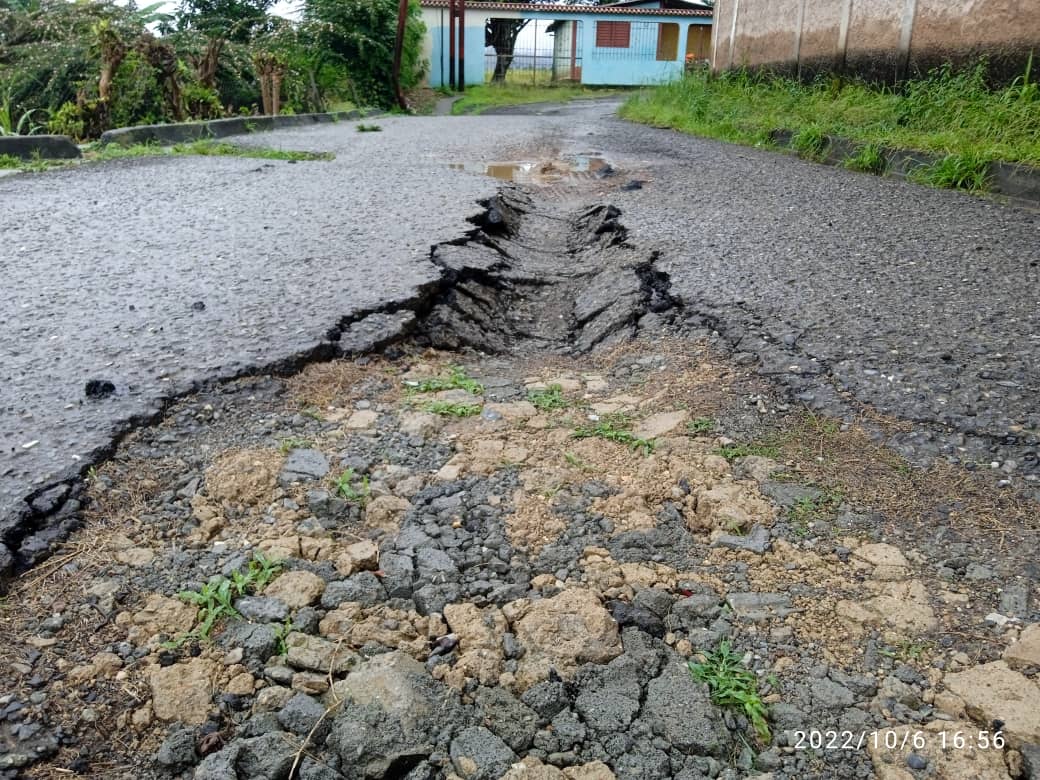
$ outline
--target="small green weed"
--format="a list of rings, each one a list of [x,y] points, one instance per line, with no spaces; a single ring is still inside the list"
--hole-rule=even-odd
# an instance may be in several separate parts
[[[581,459],[577,455],[572,452],[564,452],[563,454],[566,462],[571,466],[585,472],[595,472],[599,470],[596,467],[592,466]]]
[[[22,167],[23,162],[20,158],[5,154],[0,156],[0,169],[18,169]]]
[[[925,641],[919,641],[903,640],[898,647],[885,647],[878,650],[878,654],[891,658],[906,661],[911,661],[918,662],[922,660],[926,653],[932,649],[932,643]]]
[[[862,146],[851,156],[844,161],[844,166],[849,169],[881,176],[885,171],[887,165],[880,143],[869,143]]]
[[[291,633],[293,626],[291,618],[286,617],[283,623],[275,629],[275,635],[277,642],[277,654],[284,655],[289,651],[285,641],[289,633]]]
[[[561,385],[557,384],[552,384],[548,388],[541,390],[533,390],[528,393],[527,400],[541,411],[550,411],[568,407],[569,403],[563,395],[563,389]]]
[[[445,401],[431,401],[422,406],[425,411],[443,416],[462,417],[467,417],[479,415],[482,407],[478,404],[461,403],[457,403]]]
[[[722,446],[715,450],[715,454],[720,455],[731,462],[742,457],[757,456],[771,458],[775,458],[779,456],[779,448],[773,445],[759,444],[750,444],[737,443]]]
[[[975,192],[985,191],[989,185],[989,160],[974,150],[962,153],[950,153],[933,164],[921,166],[911,172],[910,177],[914,181],[935,187],[959,189]]]
[[[788,511],[788,518],[796,535],[803,537],[810,535],[811,524],[832,518],[842,500],[842,495],[836,491],[826,491],[820,496],[815,498],[805,497],[798,500]]]
[[[698,436],[712,432],[716,426],[716,420],[706,417],[697,417],[687,423],[687,430],[691,435]]]
[[[635,451],[640,451],[646,456],[652,454],[655,448],[655,443],[653,439],[644,439],[636,436],[629,430],[631,423],[628,417],[622,414],[606,415],[592,425],[582,425],[575,429],[571,436],[578,439],[589,438],[600,438],[626,445]]]
[[[822,129],[814,125],[809,125],[796,132],[791,139],[791,147],[797,151],[800,155],[810,159],[817,160],[822,157],[827,145],[827,138]]]
[[[723,639],[714,652],[705,654],[706,659],[703,663],[689,662],[688,666],[694,679],[707,684],[714,704],[739,710],[748,718],[761,741],[767,743],[772,739],[767,719],[768,711],[758,692],[758,682],[755,674],[744,666],[740,655],[733,652],[727,639]]]
[[[308,448],[312,446],[312,442],[306,439],[291,437],[290,437],[279,440],[279,450],[281,454],[288,454],[291,450]]]
[[[356,126],[357,131],[362,133],[373,132],[380,132],[382,129],[380,125],[372,124],[361,123]]]
[[[367,474],[357,481],[353,468],[347,468],[338,478],[335,485],[335,493],[342,498],[350,502],[364,506],[370,495],[370,481]]]
[[[314,408],[304,408],[300,413],[304,416],[314,420],[318,422],[323,422],[324,418],[320,411]]]
[[[192,143],[174,145],[170,152],[175,155],[228,156],[234,156],[264,159],[294,161],[325,161],[334,159],[334,155],[327,152],[315,152],[286,150],[263,147],[238,146],[227,142],[221,142],[209,140],[201,140]]]
[[[172,647],[178,646],[188,639],[207,640],[216,623],[224,618],[240,617],[233,605],[235,599],[249,593],[259,593],[281,570],[281,563],[268,559],[261,551],[256,551],[245,572],[236,569],[230,579],[223,576],[217,577],[205,584],[197,591],[183,591],[178,594],[178,598],[199,608],[198,617],[199,623],[193,631],[167,644]]]
[[[485,387],[477,381],[469,377],[461,366],[454,365],[449,367],[449,373],[447,377],[436,377],[405,383],[411,393],[428,393],[456,389],[462,389],[474,395],[482,395]]]

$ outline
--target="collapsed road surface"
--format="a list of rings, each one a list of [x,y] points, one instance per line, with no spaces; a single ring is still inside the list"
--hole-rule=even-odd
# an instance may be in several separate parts
[[[416,306],[444,274],[429,258],[429,245],[458,238],[492,186],[473,169],[492,162],[601,157],[599,197],[622,208],[629,241],[671,278],[670,295],[683,302],[686,313],[723,332],[741,356],[784,380],[807,406],[833,412],[861,403],[916,424],[890,443],[917,460],[939,455],[1036,483],[1038,476],[1040,309],[1037,298],[1040,251],[1036,214],[969,197],[807,164],[795,159],[631,125],[613,117],[616,104],[604,100],[531,115],[381,119],[382,133],[358,133],[348,124],[250,137],[242,143],[336,153],[336,160],[295,164],[232,158],[143,159],[5,179],[0,184],[5,252],[0,262],[7,293],[0,302],[2,459],[0,467],[0,566],[11,566],[10,551],[27,564],[46,553],[53,534],[77,508],[73,482],[133,421],[156,415],[164,400],[211,380],[266,368],[293,368],[310,357],[333,355],[339,327],[364,313]]]
[[[822,338],[831,295],[854,293],[862,273],[817,242],[814,268],[777,229],[755,233],[767,205],[746,187],[747,160],[836,188],[808,166],[631,128],[593,106],[520,122],[525,145],[449,160],[421,145],[410,163],[461,177],[439,209],[399,197],[397,220],[449,226],[422,236],[371,233],[379,254],[332,232],[292,236],[287,221],[252,262],[213,226],[223,264],[205,294],[190,288],[192,257],[165,257],[141,271],[190,292],[188,309],[140,335],[127,359],[86,365],[73,411],[108,429],[133,404],[150,400],[147,370],[173,377],[194,352],[144,352],[199,327],[200,355],[264,349],[195,370],[200,380],[251,371],[168,402],[160,421],[128,431],[77,491],[58,488],[31,497],[36,517],[7,537],[26,564],[69,529],[48,560],[12,579],[0,607],[0,780],[74,775],[109,780],[592,780],[1035,777],[1040,763],[1037,518],[1026,457],[1010,469],[1005,454],[1030,447],[1028,428],[998,443],[988,428],[1003,414],[1031,425],[1025,394],[1001,378],[1006,404],[969,403],[963,392],[994,392],[973,380],[951,391],[925,362],[923,391],[903,393],[914,361],[842,309],[848,331]],[[339,181],[326,168],[224,169],[224,179],[295,180],[313,226],[337,218],[305,186]],[[939,458],[920,466],[892,451],[891,444],[924,461],[950,442],[933,439],[949,421],[964,438],[958,459],[999,456],[997,479]],[[367,159],[444,122],[493,136],[494,120],[390,120]],[[1029,225],[1027,214],[936,193],[965,222]],[[321,131],[247,139],[299,148],[351,148],[357,134]],[[697,184],[711,166],[689,164],[711,151],[744,178],[736,184]],[[936,299],[911,298],[888,333],[906,332]],[[939,401],[978,412],[976,426],[921,411]],[[269,325],[253,334],[234,330],[233,307]],[[870,179],[880,201],[919,191]],[[899,294],[871,280],[874,306],[893,305]],[[899,392],[884,395],[870,379],[879,364]],[[832,275],[825,292],[789,273]],[[132,305],[172,306],[156,281],[153,296]],[[845,339],[871,347],[842,364]],[[696,186],[733,212],[694,202]],[[777,292],[778,279],[807,298],[791,302]],[[722,195],[731,189],[753,204],[747,213]],[[675,146],[666,159],[648,151],[668,138]],[[292,242],[325,254],[307,264]],[[854,176],[839,182],[849,192],[867,184]],[[517,180],[491,184],[484,171]]]

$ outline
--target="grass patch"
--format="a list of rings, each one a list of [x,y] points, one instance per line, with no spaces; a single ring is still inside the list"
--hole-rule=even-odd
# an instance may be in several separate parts
[[[641,451],[645,456],[649,456],[655,450],[655,443],[653,439],[644,439],[637,436],[630,431],[631,423],[628,417],[622,414],[607,415],[590,425],[583,425],[576,428],[572,434],[574,438],[580,439],[587,438],[599,438],[623,444],[635,451]]]
[[[972,191],[985,191],[989,186],[989,160],[977,152],[952,153],[930,165],[923,165],[910,172],[911,180],[934,187],[951,188]]]
[[[882,147],[878,142],[863,144],[853,155],[844,161],[844,166],[852,170],[879,175],[883,174],[887,166]]]
[[[482,407],[478,404],[458,403],[443,401],[430,401],[422,407],[425,411],[443,416],[448,416],[461,418],[479,415]]]
[[[771,444],[753,444],[736,443],[722,446],[715,450],[715,454],[720,455],[731,462],[740,458],[751,456],[757,456],[769,458],[777,458],[780,453],[779,447]]]
[[[340,497],[350,502],[364,506],[367,502],[370,495],[370,482],[367,474],[358,480],[352,468],[347,468],[337,479],[335,485],[335,494]]]
[[[722,639],[716,651],[706,654],[704,663],[690,661],[688,665],[694,679],[708,684],[713,704],[738,710],[747,717],[761,741],[768,744],[771,740],[767,708],[758,691],[758,682],[755,674],[744,666],[741,656],[733,652],[727,639]]]
[[[946,66],[932,71],[925,77],[907,82],[899,91],[824,76],[809,84],[770,75],[739,70],[713,76],[703,71],[692,72],[680,80],[638,93],[621,108],[623,118],[741,144],[768,145],[770,131],[783,128],[794,132],[795,146],[804,152],[817,149],[821,137],[838,136],[875,148],[853,164],[876,170],[878,149],[882,146],[942,154],[955,158],[943,165],[943,171],[928,172],[929,183],[975,189],[981,183],[976,175],[980,162],[998,160],[1040,166],[1040,90],[1029,69],[1010,86],[992,90],[987,84],[985,63],[957,72]]]
[[[715,430],[716,422],[713,418],[703,417],[699,417],[691,420],[687,423],[687,430],[691,435],[698,436],[705,435]]]
[[[279,452],[284,455],[295,449],[303,449],[311,447],[313,445],[308,439],[290,437],[279,440]]]
[[[17,157],[5,154],[0,156],[0,169],[18,169],[22,167],[24,161]]]
[[[833,519],[843,499],[841,493],[837,491],[824,491],[822,495],[816,498],[806,497],[799,499],[788,511],[788,519],[791,524],[793,532],[800,537],[808,536],[813,525],[818,522]]]
[[[507,80],[506,84],[487,84],[467,87],[460,99],[453,104],[452,113],[456,115],[465,114],[479,114],[490,108],[546,102],[568,102],[572,100],[608,96],[618,91],[609,89],[593,89],[576,85],[536,86],[520,84]]]
[[[482,395],[485,387],[479,382],[469,377],[461,366],[454,365],[449,367],[448,377],[436,377],[414,381],[409,381],[405,383],[411,393],[429,393],[455,389],[464,390],[474,395]]]
[[[361,133],[374,132],[381,132],[382,130],[381,126],[374,124],[361,123],[356,126],[356,130]]]
[[[818,161],[822,159],[828,142],[826,135],[820,127],[815,125],[809,125],[798,130],[791,139],[791,145],[801,156]]]
[[[557,384],[553,384],[543,390],[533,390],[528,393],[527,400],[538,409],[541,411],[551,411],[568,407],[569,403],[563,395],[563,389],[561,385]]]
[[[168,643],[169,647],[176,647],[191,639],[208,640],[215,625],[222,619],[240,617],[233,605],[234,599],[245,595],[259,593],[281,571],[282,563],[268,559],[261,551],[256,551],[244,572],[240,570],[233,571],[231,578],[222,576],[214,578],[196,591],[183,591],[177,594],[179,599],[198,607],[198,624],[191,632]]]
[[[175,155],[232,156],[272,160],[298,161],[326,161],[334,159],[334,154],[326,152],[316,152],[287,150],[264,147],[256,147],[238,146],[230,143],[207,140],[201,140],[191,143],[174,145],[171,149],[171,153]]]

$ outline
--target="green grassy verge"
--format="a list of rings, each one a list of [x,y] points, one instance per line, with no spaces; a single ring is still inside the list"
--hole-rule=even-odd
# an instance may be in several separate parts
[[[546,102],[568,102],[575,99],[599,97],[615,94],[618,90],[585,87],[574,85],[544,86],[532,86],[507,82],[506,84],[491,84],[468,86],[462,97],[452,107],[452,114],[478,114],[492,107],[507,106]]]
[[[742,144],[769,145],[771,131],[784,128],[795,133],[791,145],[803,155],[814,158],[822,151],[826,136],[841,136],[863,146],[845,165],[876,173],[883,169],[880,147],[922,151],[945,156],[938,164],[921,169],[917,178],[925,183],[979,190],[985,185],[985,167],[991,161],[1018,162],[1040,167],[1040,90],[1028,70],[1011,85],[999,90],[986,86],[984,63],[959,73],[941,67],[921,79],[907,82],[899,91],[831,78],[805,84],[789,79],[737,70],[715,76],[697,71],[680,80],[635,94],[621,109],[621,115],[630,120]]]
[[[81,160],[53,160],[36,158],[28,160],[23,160],[6,155],[0,157],[0,169],[20,169],[25,171],[36,172],[57,168],[68,167],[82,163],[165,155],[184,156],[229,156],[273,160],[296,161],[325,161],[334,159],[333,153],[286,150],[263,147],[238,146],[231,143],[208,140],[164,147],[153,144],[138,144],[126,147],[115,145],[85,149]]]

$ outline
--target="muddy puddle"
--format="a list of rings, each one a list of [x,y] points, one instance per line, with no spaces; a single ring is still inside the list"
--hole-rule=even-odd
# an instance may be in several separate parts
[[[448,164],[450,169],[486,175],[499,180],[521,184],[541,186],[557,183],[570,179],[587,177],[604,178],[613,174],[616,170],[604,157],[594,154],[585,154],[560,159],[546,160],[505,161],[485,163],[466,162]]]

